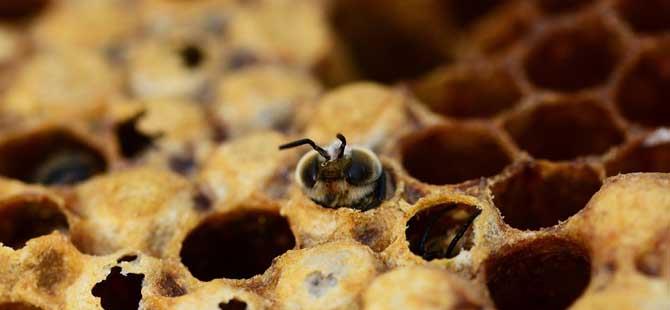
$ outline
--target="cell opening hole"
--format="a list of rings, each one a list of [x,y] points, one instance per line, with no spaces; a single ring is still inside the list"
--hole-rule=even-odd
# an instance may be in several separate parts
[[[102,308],[106,310],[139,309],[139,304],[142,298],[141,290],[144,277],[143,274],[128,273],[123,276],[121,267],[115,266],[111,270],[110,274],[102,281],[97,283],[92,289],[92,295],[100,298]]]
[[[22,248],[28,240],[52,233],[54,231],[59,231],[67,235],[69,227],[66,216],[62,213],[57,204],[46,198],[42,197],[20,197],[3,202],[0,202],[0,241],[6,246],[16,249]]]
[[[414,133],[406,137],[401,141],[402,165],[410,175],[420,181],[435,185],[454,184],[483,177],[489,177],[497,174],[512,161],[512,157],[505,148],[494,132],[486,128],[463,126],[434,126]]]
[[[571,241],[553,237],[547,237],[516,246],[491,257],[485,262],[486,282],[488,289],[497,309],[503,310],[514,309],[565,309],[569,306],[579,297],[589,284],[591,277],[591,267],[589,255],[583,247]]]
[[[600,22],[579,22],[577,26],[558,30],[546,35],[532,48],[526,60],[525,67],[526,73],[531,82],[539,87],[559,91],[572,92],[605,84],[616,67],[622,53],[622,45],[620,39]]]
[[[25,182],[47,185],[69,185],[81,182],[97,174],[104,172],[107,168],[107,162],[102,153],[73,135],[63,130],[49,130],[12,138],[6,141],[0,145],[0,175]]]
[[[207,281],[218,278],[245,279],[261,274],[271,265],[274,258],[293,248],[295,244],[295,239],[287,220],[275,212],[260,210],[242,210],[224,214],[214,215],[204,221],[191,232],[184,241],[180,255],[183,263],[190,271],[193,276],[203,281]]]
[[[458,255],[461,251],[471,249],[474,241],[474,221],[481,211],[473,206],[462,204],[440,204],[420,211],[409,220],[405,233],[408,241],[411,252],[422,257],[426,260],[440,259],[445,258],[452,258]]]
[[[523,230],[535,230],[555,225],[575,214],[585,207],[591,198],[600,188],[602,184],[598,172],[588,166],[581,166],[577,164],[571,164],[556,166],[551,166],[527,164],[506,179],[492,186],[495,206],[499,209],[505,222],[512,227]]]

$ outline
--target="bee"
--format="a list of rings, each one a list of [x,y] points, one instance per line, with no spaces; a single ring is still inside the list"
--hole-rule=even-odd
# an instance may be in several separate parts
[[[337,209],[343,207],[356,209],[365,211],[376,207],[383,201],[386,194],[386,175],[381,163],[377,156],[368,149],[356,146],[348,146],[345,137],[341,134],[336,134],[337,140],[325,149],[319,146],[310,139],[302,139],[278,146],[280,150],[287,149],[303,145],[310,145],[313,149],[300,158],[296,168],[295,178],[305,194],[318,204],[324,207]]]
[[[444,235],[436,236],[432,238],[429,237],[432,229],[435,224],[442,219],[446,212],[451,210],[445,209],[435,216],[428,224],[423,233],[418,246],[418,254],[428,261],[437,258],[453,258],[458,254],[457,245],[465,241],[463,238],[468,230],[472,225],[476,217],[480,215],[481,211],[479,210],[468,216],[465,221],[456,229],[448,229]],[[443,246],[448,243],[444,243],[449,239],[451,240],[446,247]]]

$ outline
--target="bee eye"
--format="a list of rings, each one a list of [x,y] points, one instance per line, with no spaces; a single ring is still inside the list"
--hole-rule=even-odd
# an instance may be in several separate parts
[[[358,161],[353,161],[349,167],[346,172],[346,178],[347,182],[353,185],[357,185],[366,183],[366,181],[370,178],[371,172],[370,166],[368,167],[367,163]]]
[[[299,161],[297,169],[299,181],[306,187],[311,188],[315,185],[318,173],[319,164],[319,158],[317,152],[311,152],[307,154]]]
[[[351,153],[351,163],[347,169],[346,174],[346,179],[349,184],[356,185],[360,185],[372,182],[378,178],[381,172],[381,165],[377,158],[365,151],[354,149]]]

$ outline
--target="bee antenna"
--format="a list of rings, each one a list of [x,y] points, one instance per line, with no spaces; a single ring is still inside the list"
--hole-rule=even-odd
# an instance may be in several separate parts
[[[309,145],[323,157],[327,160],[330,160],[330,156],[327,151],[316,144],[313,140],[306,138],[287,143],[279,146],[279,150],[282,150],[299,146],[304,145]]]
[[[340,133],[339,132],[336,136],[341,142],[337,158],[339,158],[338,159],[343,157],[346,145],[346,138]]]

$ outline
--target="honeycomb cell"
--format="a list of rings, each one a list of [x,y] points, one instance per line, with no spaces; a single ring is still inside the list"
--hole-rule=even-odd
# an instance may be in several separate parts
[[[185,295],[189,292],[180,284],[175,274],[170,272],[163,272],[160,276],[157,282],[157,287],[160,295],[168,297],[177,297]]]
[[[499,54],[503,53],[513,47],[524,38],[525,38],[532,28],[538,16],[537,11],[530,2],[517,2],[512,5],[506,5],[484,19],[471,29],[469,40],[476,51],[479,51],[486,55]]]
[[[568,12],[576,11],[594,2],[593,0],[540,0],[536,1],[538,6],[547,14],[560,14]]]
[[[411,218],[407,224],[407,228],[405,232],[409,245],[410,251],[415,254],[420,256],[427,260],[446,258],[452,258],[458,255],[461,251],[470,249],[473,245],[473,222],[480,212],[476,207],[463,204],[439,204],[420,211]]]
[[[588,202],[601,186],[601,180],[597,171],[587,165],[575,164],[559,164],[537,163],[535,164],[525,164],[504,180],[493,185],[494,204],[500,211],[506,223],[515,228],[523,230],[535,230],[555,225],[580,211]]]
[[[658,238],[653,242],[652,246],[641,253],[635,260],[635,268],[641,273],[649,277],[670,277],[670,226],[660,232]]]
[[[504,127],[520,147],[536,158],[555,160],[569,160],[583,156],[599,155],[607,151],[612,147],[623,142],[625,136],[623,131],[610,112],[604,105],[595,100],[583,98],[563,98],[559,99],[541,102],[536,106],[512,116],[503,123]]]
[[[581,236],[588,236],[588,240],[592,247],[592,257],[597,258],[600,265],[611,261],[626,272],[632,271],[634,261],[641,258],[645,262],[651,263],[648,267],[653,270],[656,265],[654,261],[660,260],[661,265],[665,264],[668,271],[670,260],[658,254],[663,253],[667,247],[661,246],[664,242],[668,242],[668,231],[670,227],[670,201],[667,194],[669,177],[665,174],[628,174],[609,178],[602,188],[591,200],[588,207],[581,212],[579,216],[567,223],[568,230],[576,228],[576,233]],[[615,277],[620,276],[622,272],[618,272]]]
[[[394,21],[382,7],[389,4],[382,4],[378,1],[360,0],[337,0],[334,5],[331,12],[330,21],[332,28],[348,49],[354,65],[363,78],[385,83],[389,83],[404,79],[414,78],[426,72],[448,60],[444,52],[429,39],[430,33],[421,33],[409,31]]]
[[[570,26],[548,31],[531,47],[524,64],[527,77],[535,86],[552,90],[568,92],[577,91],[605,84],[616,67],[622,53],[622,44],[620,38],[601,22],[592,20],[574,21]]]
[[[507,1],[500,0],[449,0],[445,1],[442,1],[446,15],[459,27],[467,27],[475,23],[480,19],[494,10]]]
[[[244,9],[240,10],[240,14],[230,14],[235,4],[227,1],[217,1],[213,2],[230,9],[218,10],[222,17],[229,21],[224,42],[232,42],[233,47],[245,48],[262,59],[274,59],[298,68],[306,68],[311,67],[321,60],[332,47],[332,33],[328,27],[327,20],[323,4],[329,5],[331,1],[327,4],[322,2],[306,1],[259,1]]]
[[[231,301],[219,303],[218,307],[222,310],[243,310],[247,309],[247,304],[243,301],[238,300],[236,299],[232,299]]]
[[[521,91],[509,73],[502,68],[486,66],[470,66],[459,68],[441,70],[416,83],[413,89],[419,99],[435,112],[445,116],[457,118],[489,117],[513,106],[518,102],[521,96]]]
[[[69,227],[66,216],[60,210],[57,204],[45,197],[26,195],[0,202],[0,242],[5,245],[15,249],[22,248],[28,240],[56,231],[67,232]]]
[[[318,97],[321,91],[320,86],[315,80],[303,72],[283,67],[262,65],[248,67],[229,74],[216,83],[215,90],[215,98],[211,109],[212,115],[219,126],[225,127],[229,137],[234,138],[253,132],[272,130],[284,132],[290,131],[295,120],[297,108],[302,104],[312,102]]]
[[[377,150],[389,141],[394,140],[399,133],[398,129],[409,125],[408,108],[407,104],[411,99],[407,93],[397,88],[385,87],[375,83],[362,82],[358,83],[352,83],[338,88],[321,97],[307,119],[304,135],[324,144],[333,140],[337,133],[342,133],[347,139],[348,143],[365,145],[372,150]],[[346,113],[347,117],[336,117],[342,114]]]
[[[363,294],[364,310],[407,310],[411,309],[430,310],[464,310],[487,309],[492,307],[479,295],[480,290],[475,288],[472,284],[457,278],[455,275],[434,266],[408,266],[398,267],[385,273],[374,279]]]
[[[409,174],[420,181],[435,185],[454,184],[473,179],[492,176],[498,173],[513,160],[512,155],[508,152],[498,136],[489,128],[484,126],[460,124],[458,125],[440,125],[429,127],[411,134],[401,141],[402,165]]]
[[[653,126],[670,125],[670,83],[670,41],[665,41],[655,47],[647,50],[641,54],[634,64],[623,76],[618,85],[616,95],[616,102],[619,109],[625,118],[646,126]]]
[[[4,1],[0,1],[0,19],[7,19],[11,20],[35,17],[48,8],[52,1],[50,0],[6,0]]]
[[[118,259],[117,258],[117,263],[126,262],[131,262],[135,261],[138,257],[138,256],[133,254],[129,254],[123,256]]]
[[[41,310],[43,309],[27,303],[19,302],[7,302],[9,303],[4,303],[0,304],[0,310]]]
[[[91,291],[92,295],[100,298],[102,309],[107,310],[132,309],[139,309],[139,304],[142,298],[141,288],[144,277],[143,274],[128,273],[123,275],[121,267],[115,266],[111,270],[106,279],[96,284]]]
[[[66,131],[57,129],[31,133],[27,135],[17,136],[0,143],[0,175],[30,183],[37,183],[47,185],[67,185],[80,182],[105,171],[107,166],[106,160],[101,153],[85,142]]]
[[[207,80],[208,71],[215,65],[211,55],[215,48],[203,40],[197,40],[192,36],[187,40],[180,40],[176,38],[169,38],[146,40],[130,46],[128,53],[127,89],[132,96],[141,99],[187,98],[192,99],[200,96]]]
[[[635,0],[618,0],[616,4],[616,8],[619,14],[630,26],[633,30],[639,33],[643,33],[654,34],[664,32],[670,30],[670,1],[666,0],[647,0],[643,1]]]
[[[274,293],[276,297],[274,307],[278,309],[357,309],[360,305],[361,294],[378,274],[379,263],[376,256],[371,249],[352,240],[330,242],[290,252],[278,259],[276,263],[277,269],[277,275]]]
[[[572,241],[554,237],[545,237],[505,249],[499,254],[488,259],[485,264],[486,272],[486,283],[490,294],[497,308],[501,310],[514,309],[564,309],[571,305],[582,293],[589,284],[591,268],[588,252],[580,245]]]
[[[215,215],[205,220],[188,235],[184,241],[181,252],[182,262],[198,280],[207,281],[218,278],[246,279],[261,274],[271,265],[274,258],[293,248],[295,244],[295,239],[290,229],[288,221],[275,212],[260,210],[241,210],[223,214]]]
[[[202,64],[206,57],[205,53],[201,47],[195,44],[187,44],[180,48],[178,52],[182,62],[182,65],[190,69],[196,69]]]
[[[670,173],[670,131],[667,129],[658,129],[642,139],[637,140],[618,151],[616,155],[605,163],[606,169],[609,176],[620,174],[638,172],[653,172]]]
[[[154,137],[148,135],[142,132],[137,128],[138,122],[145,113],[144,112],[136,115],[118,124],[115,129],[115,132],[121,155],[125,158],[130,159],[137,157],[153,145]]]

